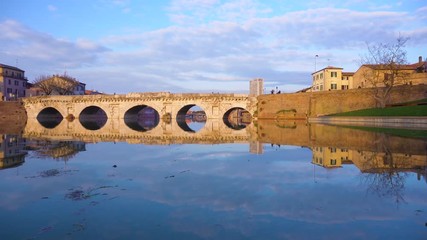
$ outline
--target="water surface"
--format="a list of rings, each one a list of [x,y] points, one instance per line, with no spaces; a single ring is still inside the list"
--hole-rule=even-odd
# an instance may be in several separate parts
[[[292,122],[270,122],[253,123],[245,129],[213,131],[215,124],[208,122],[195,133],[174,133],[158,136],[151,132],[120,133],[90,132],[75,132],[76,126],[67,132],[53,132],[62,127],[46,128],[28,126],[19,134],[3,134],[1,144],[0,197],[0,239],[344,239],[424,239],[427,235],[426,140],[406,138],[352,129]],[[212,128],[208,136],[205,127]]]

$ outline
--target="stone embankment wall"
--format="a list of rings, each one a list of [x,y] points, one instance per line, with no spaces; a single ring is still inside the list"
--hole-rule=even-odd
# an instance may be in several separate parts
[[[7,134],[17,134],[21,133],[25,126],[27,119],[25,108],[21,102],[6,102],[0,101],[0,133]]]
[[[373,95],[374,89],[367,89],[354,89],[334,91],[313,92],[303,93],[279,94],[272,94],[262,95],[258,97],[257,115],[258,119],[304,119],[308,117],[315,117],[337,113],[377,107]],[[390,104],[412,101],[427,98],[427,85],[406,85],[393,88],[391,95]]]

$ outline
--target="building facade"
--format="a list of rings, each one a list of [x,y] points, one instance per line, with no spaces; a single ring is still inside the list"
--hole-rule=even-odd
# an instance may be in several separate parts
[[[264,80],[260,78],[258,78],[250,81],[250,91],[249,95],[250,97],[254,97],[265,94],[264,93]]]
[[[47,95],[85,95],[86,89],[86,84],[78,81],[76,79],[66,76],[53,75],[53,76],[44,80],[49,83],[46,85],[51,85],[51,92]],[[38,96],[46,95],[46,91],[39,87],[33,84],[28,84],[27,97]]]
[[[350,83],[352,78],[352,73],[342,73],[343,68],[329,66],[313,73],[312,74],[312,82],[313,82],[311,91],[323,91],[338,90],[342,90],[349,89],[352,84]]]
[[[16,67],[11,66],[3,64],[0,64],[0,101],[12,101],[22,97],[26,97],[26,89],[28,80],[25,77],[25,71],[22,70]]]
[[[401,65],[395,65],[395,66],[375,64],[370,65],[366,64],[361,66],[354,74],[353,79],[353,88],[363,88],[380,87],[384,87],[384,83],[388,82],[387,77],[394,76],[394,85],[402,85],[406,84],[411,85],[427,84],[427,62],[422,60],[422,57],[420,56],[417,63]]]

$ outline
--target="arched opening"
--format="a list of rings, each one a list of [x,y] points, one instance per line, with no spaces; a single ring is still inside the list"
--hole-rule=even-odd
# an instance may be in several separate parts
[[[187,132],[196,132],[203,128],[205,126],[206,120],[206,114],[204,110],[200,107],[194,104],[190,104],[183,107],[178,111],[176,119],[178,124],[180,128]]]
[[[238,107],[229,109],[225,114],[224,113],[223,120],[225,125],[232,129],[237,130],[243,129],[250,124],[252,120],[252,116],[251,115],[246,109]]]
[[[107,115],[104,110],[96,106],[90,106],[83,109],[79,116],[79,120],[83,127],[89,130],[97,130],[101,128],[106,124],[107,120]]]
[[[154,128],[159,124],[159,120],[160,120],[159,114],[154,108],[144,105],[138,105],[140,106],[135,106],[131,108],[127,111],[126,112],[124,116],[124,121],[127,126],[132,129],[136,131],[140,131],[142,132],[150,130]]]
[[[46,128],[51,129],[55,128],[56,126],[60,124],[60,123],[63,119],[63,117],[59,111],[52,107],[48,107],[44,109],[37,115],[37,117],[36,118],[41,125]]]

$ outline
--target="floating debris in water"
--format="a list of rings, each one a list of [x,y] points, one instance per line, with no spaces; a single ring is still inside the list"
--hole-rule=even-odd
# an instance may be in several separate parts
[[[51,169],[40,172],[38,175],[27,177],[24,178],[35,178],[40,177],[44,178],[51,177],[60,176],[66,174],[67,174],[78,171],[79,170],[64,170],[54,169]]]
[[[40,176],[43,177],[49,177],[56,176],[60,174],[60,171],[57,169],[49,169],[51,170],[47,170],[40,173]]]
[[[50,231],[53,230],[53,226],[47,226],[42,228],[41,228],[39,232],[38,233],[38,234],[42,234]]]
[[[98,195],[108,195],[108,193],[103,193],[95,192],[101,189],[114,188],[119,186],[100,186],[100,187],[88,189],[89,190],[75,189],[69,189],[69,192],[64,197],[72,200],[75,201],[85,200]]]

